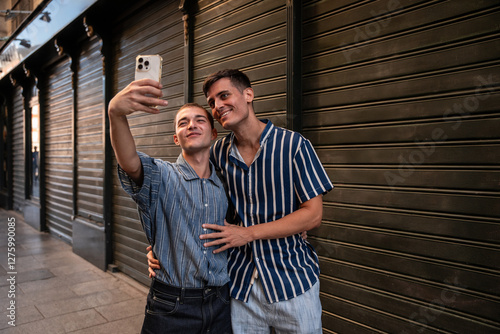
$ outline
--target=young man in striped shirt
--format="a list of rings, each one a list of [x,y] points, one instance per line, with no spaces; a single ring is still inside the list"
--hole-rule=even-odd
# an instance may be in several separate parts
[[[299,134],[273,125],[270,121],[257,119],[253,107],[254,92],[247,76],[238,70],[222,70],[206,78],[203,89],[214,118],[226,129],[233,132],[214,143],[211,152],[211,160],[220,170],[228,185],[228,191],[240,221],[233,225],[219,226],[207,223],[202,227],[218,231],[200,236],[202,240],[216,239],[205,243],[206,247],[220,246],[214,253],[229,250],[228,265],[231,281],[231,315],[234,333],[269,333],[271,326],[278,333],[321,333],[321,305],[319,297],[319,265],[317,255],[309,243],[301,237],[301,232],[320,226],[322,215],[322,195],[331,190],[333,186],[309,141]]]
[[[211,141],[217,137],[211,114],[198,104],[187,104],[180,108],[174,119],[175,132],[174,141],[183,150],[174,164],[136,152],[135,141],[131,133],[126,116],[134,112],[141,111],[156,114],[160,111],[150,105],[166,105],[166,101],[145,95],[162,96],[160,83],[147,79],[133,82],[111,100],[109,110],[111,140],[118,163],[118,174],[124,190],[137,202],[140,218],[147,238],[162,265],[151,285],[147,300],[146,313],[141,333],[231,333],[230,303],[227,266],[227,254],[215,254],[204,247],[198,235],[208,232],[201,225],[209,220],[216,224],[223,224],[228,207],[224,185],[209,160]]]

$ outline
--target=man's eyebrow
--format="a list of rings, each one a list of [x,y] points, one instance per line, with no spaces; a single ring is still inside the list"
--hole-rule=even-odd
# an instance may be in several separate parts
[[[229,90],[224,90],[215,95],[218,96],[219,96],[226,93],[229,93]]]
[[[205,115],[195,115],[194,117],[195,119],[202,118],[208,120],[208,117]],[[186,120],[189,118],[186,116],[184,117],[183,117],[177,120],[177,124],[178,124],[182,121]]]
[[[221,91],[216,94],[215,93],[215,97],[218,97],[223,94],[228,93],[229,93],[229,90],[225,90]],[[213,101],[214,100],[213,98],[209,98],[208,101],[209,102]]]
[[[205,115],[196,115],[195,117],[196,119],[200,118],[207,119],[208,121],[208,117]]]

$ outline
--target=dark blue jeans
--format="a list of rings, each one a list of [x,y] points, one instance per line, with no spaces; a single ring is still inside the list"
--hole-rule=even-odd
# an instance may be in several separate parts
[[[174,287],[153,279],[147,299],[145,317],[141,334],[176,333],[184,334],[191,333],[201,333],[228,334],[232,333],[231,326],[229,285],[227,284],[221,287],[214,287],[208,286],[201,289],[187,289]]]

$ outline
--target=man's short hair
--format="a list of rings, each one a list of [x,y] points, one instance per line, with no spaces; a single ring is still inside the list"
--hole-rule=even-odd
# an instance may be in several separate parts
[[[247,88],[251,88],[251,83],[249,79],[246,74],[237,69],[225,69],[214,73],[208,76],[205,80],[203,86],[203,91],[206,98],[208,92],[213,84],[219,80],[223,78],[229,78],[233,86],[235,86],[241,93]]]
[[[206,112],[207,117],[212,129],[214,128],[214,119],[211,113],[209,112],[202,106],[197,103],[187,103],[182,106],[179,109],[176,114],[174,119],[176,119],[178,113],[185,108],[194,107],[201,109]],[[175,123],[175,127],[177,126]]]

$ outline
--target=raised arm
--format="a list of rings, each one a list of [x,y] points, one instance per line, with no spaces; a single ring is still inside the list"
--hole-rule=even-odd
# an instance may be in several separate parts
[[[168,102],[159,98],[163,95],[162,94],[160,83],[149,79],[141,79],[143,80],[134,81],[121,91],[110,101],[108,112],[110,124],[110,133],[111,143],[115,153],[118,163],[129,176],[136,184],[141,185],[143,176],[142,171],[142,165],[139,157],[137,153],[134,139],[131,133],[127,118],[127,115],[137,111],[141,111],[155,114],[159,113],[159,109],[151,106],[166,106]],[[146,94],[159,97],[158,98],[146,96]]]

